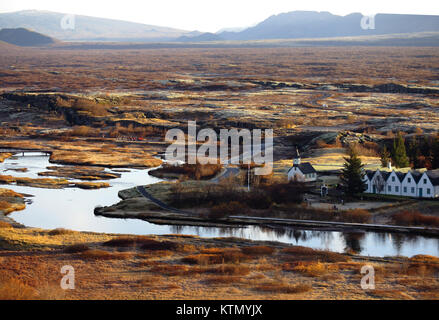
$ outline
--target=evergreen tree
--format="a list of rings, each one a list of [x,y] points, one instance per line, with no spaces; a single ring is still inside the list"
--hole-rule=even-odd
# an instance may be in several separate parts
[[[344,168],[342,170],[341,178],[341,183],[346,194],[352,195],[363,192],[367,189],[364,179],[365,174],[363,170],[363,165],[360,158],[358,156],[353,150],[350,150],[349,158],[345,158]]]
[[[407,150],[407,155],[409,159],[410,164],[415,168],[419,168],[420,167],[419,158],[421,155],[420,146],[416,137],[413,137],[409,142]]]
[[[409,160],[406,153],[405,142],[400,132],[394,140],[393,145],[392,156],[393,162],[395,166],[400,168],[404,167],[408,167],[410,165]]]
[[[437,134],[434,138],[433,143],[432,141],[431,156],[431,160],[432,168],[434,169],[438,169],[439,167],[439,134]]]
[[[391,160],[390,152],[388,151],[386,146],[384,144],[384,146],[381,153],[381,163],[382,167],[387,167]]]

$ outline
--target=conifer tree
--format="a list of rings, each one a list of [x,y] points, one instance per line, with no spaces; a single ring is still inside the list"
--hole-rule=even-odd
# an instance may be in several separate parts
[[[434,138],[432,143],[431,154],[431,159],[432,169],[438,169],[439,167],[439,134],[437,134]]]
[[[364,192],[366,189],[366,184],[364,180],[365,174],[363,170],[363,165],[360,159],[353,149],[349,151],[349,157],[344,158],[345,160],[344,167],[340,178],[342,186],[346,194],[353,195]]]
[[[405,142],[400,132],[394,140],[393,145],[392,156],[393,162],[395,166],[400,168],[404,167],[408,167],[410,165],[409,160],[406,153]]]

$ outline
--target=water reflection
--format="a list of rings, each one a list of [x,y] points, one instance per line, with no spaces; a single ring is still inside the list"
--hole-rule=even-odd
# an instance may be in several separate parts
[[[345,243],[345,252],[361,253],[363,251],[362,248],[362,241],[365,237],[365,233],[359,232],[344,232],[346,233],[342,233]]]
[[[154,183],[161,180],[148,175],[148,170],[128,169],[128,172],[121,172],[121,177],[110,181],[111,187],[106,189],[92,190],[70,189],[43,189],[20,186],[1,186],[22,193],[34,195],[33,203],[28,205],[24,211],[12,213],[11,216],[17,221],[28,226],[50,229],[61,227],[74,230],[128,234],[182,234],[197,235],[203,237],[233,237],[260,240],[277,241],[315,248],[340,252],[353,251],[363,255],[378,256],[392,256],[397,255],[412,256],[418,254],[426,254],[439,256],[439,239],[412,235],[369,232],[348,232],[313,230],[306,230],[294,228],[264,227],[253,226],[234,228],[224,228],[158,225],[135,219],[114,219],[94,216],[93,210],[96,205],[110,205],[119,201],[117,194],[119,190],[126,189],[137,185]],[[27,172],[15,172],[7,174],[26,177],[37,178],[38,172],[45,171],[50,164],[46,155],[34,154],[30,156],[26,155],[7,159],[0,166],[0,172],[13,168],[28,168]]]

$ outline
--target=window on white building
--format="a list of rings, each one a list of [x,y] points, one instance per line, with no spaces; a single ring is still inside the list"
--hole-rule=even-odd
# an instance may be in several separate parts
[[[388,189],[388,191],[391,192],[391,186],[389,184]]]
[[[415,188],[413,187],[411,187],[411,193],[415,193]]]
[[[411,183],[411,178],[408,178],[408,183]]]
[[[399,186],[395,186],[395,192],[399,192]]]
[[[407,193],[407,187],[403,187],[403,192],[406,193]]]
[[[428,188],[426,190],[428,195],[429,193],[430,195],[430,188]]]

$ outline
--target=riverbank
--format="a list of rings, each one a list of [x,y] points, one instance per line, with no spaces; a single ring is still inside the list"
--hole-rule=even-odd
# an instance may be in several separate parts
[[[284,212],[271,209],[269,217],[264,211],[254,209],[251,213],[243,214],[224,215],[220,217],[212,217],[209,207],[193,207],[189,213],[169,206],[177,191],[180,198],[188,197],[192,194],[204,189],[211,196],[222,191],[222,186],[205,181],[186,181],[181,183],[165,182],[119,191],[119,197],[123,200],[118,203],[108,207],[100,207],[95,209],[95,214],[111,218],[131,218],[145,220],[152,223],[163,224],[210,227],[225,226],[239,226],[248,225],[269,226],[273,227],[280,226],[341,231],[368,231],[400,233],[435,237],[439,237],[439,228],[416,226],[405,226],[390,224],[358,223],[343,221],[321,221],[309,219],[294,219]],[[143,189],[148,198],[138,190]],[[305,210],[305,208],[298,206],[298,210]],[[390,208],[395,208],[394,204]]]
[[[0,281],[0,298],[5,299],[217,299],[438,299],[439,282],[435,275],[439,268],[439,258],[424,256],[381,259],[329,252],[275,242],[265,242],[231,238],[203,238],[195,236],[172,235],[150,236],[134,236],[70,231],[61,229],[49,230],[30,228],[1,227],[0,232],[0,259],[2,266]],[[62,276],[59,267],[63,265],[71,265],[75,270],[75,290],[64,290],[59,287]],[[376,290],[362,290],[360,283],[362,275],[360,271],[365,264],[375,268]]]

